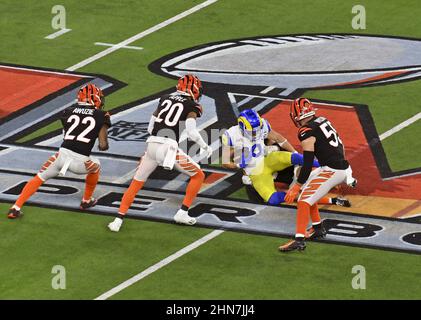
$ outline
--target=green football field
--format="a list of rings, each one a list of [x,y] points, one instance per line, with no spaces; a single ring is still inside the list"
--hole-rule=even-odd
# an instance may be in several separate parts
[[[114,295],[109,299],[421,299],[421,255],[318,242],[309,244],[305,252],[282,255],[276,249],[288,239],[226,231],[220,235]],[[152,266],[213,231],[207,228],[189,227],[167,223],[128,219],[121,232],[114,234],[105,229],[111,217],[25,205],[23,220],[8,221],[5,215],[11,203],[1,203],[0,236],[0,299],[93,299]],[[351,25],[353,1],[319,0],[315,1],[293,0],[220,0],[131,44],[144,50],[120,49],[76,71],[108,75],[129,85],[106,97],[108,110],[174,86],[176,81],[155,74],[148,70],[148,64],[167,54],[197,45],[223,40],[277,34],[330,33],[363,33],[421,38],[421,8],[418,0],[397,1],[365,0],[359,1],[367,10],[367,30],[354,30]],[[0,5],[0,62],[64,70],[106,49],[93,43],[100,42],[116,44],[195,6],[203,1],[183,0],[125,1],[62,1],[67,13],[67,27],[73,30],[51,41],[43,38],[55,31],[51,28],[52,8],[58,2],[29,0],[21,1],[1,0]],[[421,112],[421,81],[412,81],[394,85],[353,89],[306,91],[306,97],[368,105],[379,135]],[[383,146],[392,172],[421,167],[421,122],[417,121],[385,140]],[[66,290],[52,289],[52,267],[60,264],[66,268]],[[352,267],[362,265],[366,270],[366,290],[357,290],[352,288]],[[61,127],[57,121],[19,140],[23,142]]]

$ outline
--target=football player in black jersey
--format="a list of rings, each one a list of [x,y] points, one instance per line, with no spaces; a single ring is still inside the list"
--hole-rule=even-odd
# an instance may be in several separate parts
[[[123,196],[117,217],[108,226],[111,231],[118,232],[122,225],[123,219],[137,194],[153,171],[159,166],[169,170],[174,168],[190,177],[185,196],[181,207],[175,215],[174,220],[178,223],[192,225],[196,223],[196,219],[188,215],[189,208],[201,187],[205,176],[199,165],[179,148],[178,144],[182,125],[184,122],[188,137],[200,146],[207,157],[211,156],[212,150],[202,138],[196,128],[196,118],[201,116],[203,111],[199,101],[202,94],[202,84],[196,76],[188,74],[178,80],[175,93],[163,96],[160,100],[157,108],[153,114],[149,123],[148,130],[150,136],[147,140],[146,153],[142,156],[134,177],[129,187]]]
[[[104,151],[108,149],[108,129],[111,125],[109,113],[102,110],[104,103],[104,97],[101,89],[93,84],[88,84],[79,89],[76,104],[64,110],[61,119],[64,137],[63,142],[58,152],[53,155],[46,161],[37,175],[26,184],[17,200],[8,213],[8,218],[13,219],[20,217],[22,215],[21,208],[24,204],[38,189],[46,180],[53,178],[59,175],[64,176],[67,170],[77,174],[86,174],[86,182],[84,194],[80,206],[81,209],[87,209],[94,206],[97,200],[92,197],[99,178],[100,166],[99,160],[90,156],[93,147],[98,137],[99,143],[99,150]]]
[[[300,140],[304,156],[304,162],[297,181],[289,190],[285,198],[286,203],[292,203],[298,195],[297,208],[297,222],[295,238],[284,245],[279,247],[279,251],[286,252],[296,250],[305,250],[305,239],[313,239],[325,237],[326,231],[320,218],[317,202],[324,196],[334,187],[340,184],[345,183],[355,188],[356,181],[352,176],[352,171],[348,162],[345,158],[345,153],[343,144],[337,132],[331,123],[326,118],[317,116],[313,105],[308,99],[300,98],[293,101],[290,112],[291,119],[298,128],[298,139]],[[315,156],[318,160],[321,167],[312,171],[312,165]],[[306,231],[310,216],[312,221],[312,227]]]

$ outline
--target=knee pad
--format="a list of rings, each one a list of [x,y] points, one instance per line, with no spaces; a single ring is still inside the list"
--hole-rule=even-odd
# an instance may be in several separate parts
[[[278,205],[284,202],[284,201],[286,194],[285,192],[274,192],[269,199],[267,203],[270,205]]]

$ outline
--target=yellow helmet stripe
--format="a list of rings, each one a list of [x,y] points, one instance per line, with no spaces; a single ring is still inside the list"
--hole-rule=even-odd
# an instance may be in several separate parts
[[[238,122],[242,122],[244,126],[244,128],[248,131],[252,131],[252,127],[248,120],[244,117],[239,117]]]

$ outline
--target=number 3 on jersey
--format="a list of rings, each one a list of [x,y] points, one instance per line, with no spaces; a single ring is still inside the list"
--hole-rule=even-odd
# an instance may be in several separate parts
[[[164,107],[159,113],[156,119],[155,118],[155,122],[160,123],[164,120],[164,122],[167,126],[171,127],[175,126],[178,122],[183,111],[184,107],[182,103],[174,103],[170,100],[165,100],[162,104]]]
[[[337,133],[337,132],[333,127],[329,121],[327,121],[321,125],[320,126],[321,129],[325,136],[329,141],[329,144],[333,146],[333,147],[337,147],[339,146],[339,142],[342,146],[343,144]]]

